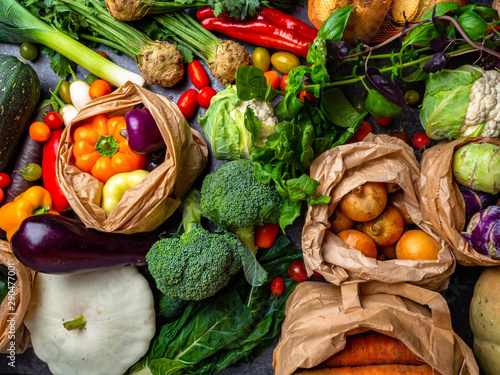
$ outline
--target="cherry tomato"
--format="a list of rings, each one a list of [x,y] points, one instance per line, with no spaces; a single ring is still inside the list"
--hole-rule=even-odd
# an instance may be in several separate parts
[[[198,60],[194,60],[188,64],[188,75],[191,81],[195,87],[199,90],[202,88],[210,85],[210,80],[208,75],[206,71],[202,65]]]
[[[282,91],[284,92],[288,83],[288,75],[286,74],[282,76],[280,80],[279,86],[281,90]]]
[[[319,272],[315,271],[313,271],[313,275],[318,278],[322,278],[323,277]]]
[[[89,91],[89,95],[91,99],[95,99],[102,96],[110,94],[112,91],[111,85],[106,81],[102,79],[96,79],[90,86]]]
[[[413,144],[415,148],[420,149],[418,150],[424,149],[430,145],[430,139],[426,134],[425,132],[421,132],[414,135],[413,140]]]
[[[260,248],[268,248],[272,246],[278,234],[279,230],[279,224],[265,223],[261,225],[256,226],[255,231],[255,237],[256,245]]]
[[[294,260],[290,265],[288,269],[288,273],[291,278],[295,281],[300,282],[302,282],[308,279],[307,273],[304,262],[299,260]]]
[[[60,128],[63,124],[63,119],[61,115],[57,112],[53,111],[46,113],[44,120],[45,124],[47,124],[50,128],[54,130]]]
[[[31,61],[36,59],[38,55],[38,49],[36,45],[34,44],[25,42],[20,45],[20,53],[21,57],[27,60]]]
[[[87,84],[92,85],[93,83],[94,82],[100,78],[96,75],[91,73],[92,74],[87,75],[86,80]]]
[[[31,124],[29,128],[29,134],[31,138],[37,142],[45,142],[50,138],[51,134],[51,130],[49,126],[43,122],[39,121],[36,121]]]
[[[10,176],[6,173],[0,173],[0,188],[5,188],[10,185],[11,181]]]
[[[391,124],[392,122],[392,118],[375,118],[375,119],[379,125],[383,126],[387,126]]]
[[[39,179],[42,175],[42,170],[41,166],[35,163],[29,163],[25,168],[21,170],[24,179],[28,181],[35,181]]]
[[[282,278],[278,276],[272,280],[270,288],[271,288],[271,293],[274,295],[280,295],[283,293],[284,289],[284,282]]]
[[[360,125],[357,130],[354,134],[354,138],[359,141],[362,141],[367,135],[373,131],[372,126],[369,122],[365,121],[363,121]]]
[[[356,110],[359,113],[367,112],[366,106],[365,101],[366,103],[366,98],[364,97],[357,97],[352,103],[352,105]]]
[[[4,199],[4,194],[5,196],[3,189],[0,188],[0,204]]]
[[[208,109],[210,105],[212,97],[216,95],[216,91],[211,87],[210,86],[206,86],[202,88],[198,91],[197,97],[197,101],[200,106],[206,109]]]
[[[306,92],[307,89],[305,89],[301,91],[299,95],[299,99],[303,102],[306,97],[310,102],[314,103],[315,99],[314,100],[314,95],[311,93]]]
[[[404,97],[408,105],[414,105],[418,103],[420,98],[419,93],[415,90],[409,90],[405,92]]]
[[[268,87],[270,84],[274,90],[275,89],[276,90],[279,86],[280,82],[280,78],[278,73],[275,71],[271,70],[266,72],[265,71],[264,75],[266,78]]]
[[[179,109],[186,119],[190,118],[194,113],[196,109],[197,105],[197,98],[198,92],[193,89],[188,89],[181,95],[177,102]]]
[[[413,147],[412,139],[410,137],[406,132],[402,131],[398,131],[391,133],[390,136],[398,138],[402,140],[408,145],[411,147]]]

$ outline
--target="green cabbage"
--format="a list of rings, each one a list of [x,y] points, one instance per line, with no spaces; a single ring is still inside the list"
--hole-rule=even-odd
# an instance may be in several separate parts
[[[430,73],[426,85],[426,90],[422,105],[420,109],[420,121],[426,132],[429,137],[434,140],[459,138],[458,132],[464,120],[469,104],[469,98],[472,86],[482,75],[482,73],[470,66],[462,66],[454,70],[444,69],[436,73]]]
[[[261,113],[265,113],[267,116],[266,120],[274,116],[273,108],[270,103],[254,99],[251,101],[242,101],[239,99],[234,86],[228,86],[226,89],[218,93],[212,98],[211,103],[204,116],[199,116],[199,122],[207,140],[210,143],[214,157],[218,159],[222,159],[233,160],[241,158],[249,158],[250,153],[256,146],[264,147],[264,141],[267,136],[274,133],[274,124],[262,123],[260,117],[262,117]],[[257,109],[256,114],[253,109]]]

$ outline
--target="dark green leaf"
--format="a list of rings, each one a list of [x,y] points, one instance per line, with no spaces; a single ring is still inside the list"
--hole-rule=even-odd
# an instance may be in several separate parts
[[[318,32],[318,36],[326,40],[327,39],[337,42],[342,38],[343,33],[351,12],[353,11],[354,7],[350,6],[345,6],[339,8],[333,12],[321,26]]]
[[[236,88],[239,99],[243,101],[247,101],[253,99],[265,100],[268,88],[267,85],[267,81],[262,70],[251,66],[241,66],[237,68],[235,83],[236,81]]]
[[[296,218],[300,216],[302,204],[302,201],[293,201],[287,198],[284,204],[280,215],[279,222],[280,228],[284,231],[287,226],[293,224]]]
[[[335,125],[343,127],[351,127],[353,124],[361,122],[366,115],[366,112],[358,113],[354,107],[349,102],[343,93],[339,88],[332,88],[325,91],[322,96],[321,105],[322,110],[330,121],[332,121]]]
[[[244,118],[244,124],[246,128],[250,133],[251,134],[252,144],[255,148],[260,140],[260,120],[255,114],[253,110],[250,106],[248,106],[245,111]]]
[[[472,11],[466,11],[458,17],[458,21],[468,36],[473,40],[477,40],[481,39],[486,32],[489,26],[487,22],[477,14]]]
[[[266,272],[257,260],[254,253],[247,246],[243,246],[244,250],[242,257],[242,261],[245,277],[248,283],[253,286],[260,286],[265,282],[267,278],[267,274]]]
[[[319,195],[317,196],[308,198],[308,200],[307,200],[309,205],[324,205],[330,203],[331,199],[331,196]]]
[[[305,174],[302,174],[300,177],[287,180],[286,184],[288,189],[288,192],[290,200],[295,201],[305,200],[310,197],[316,194],[316,190],[319,185],[319,182]]]

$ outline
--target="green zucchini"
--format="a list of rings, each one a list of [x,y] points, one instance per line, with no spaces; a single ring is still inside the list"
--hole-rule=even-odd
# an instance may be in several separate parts
[[[40,82],[38,76],[33,68],[27,63],[14,56],[8,55],[0,55],[0,172],[5,172],[9,173],[17,153],[30,125],[32,116],[36,109],[40,98]]]

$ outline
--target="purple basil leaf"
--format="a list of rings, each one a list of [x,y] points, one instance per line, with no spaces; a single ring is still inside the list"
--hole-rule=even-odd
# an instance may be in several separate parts
[[[499,35],[497,33],[493,33],[490,38],[491,43],[492,42],[496,42],[495,43],[499,41],[500,39]]]
[[[393,103],[403,108],[409,108],[409,107],[400,88],[389,78],[381,73],[377,68],[373,67],[369,67],[366,72],[366,76],[368,80],[374,88],[380,92],[380,94]]]
[[[443,35],[440,35],[430,40],[430,46],[433,51],[437,52],[443,50],[443,48],[447,42],[447,38]]]
[[[439,52],[432,56],[432,57],[424,66],[423,68],[424,72],[429,73],[435,73],[439,71],[445,67],[447,61],[444,52]]]
[[[327,51],[329,56],[336,60],[340,62],[347,55],[349,51],[345,42],[344,41],[334,42],[331,40],[327,40],[326,43]]]

